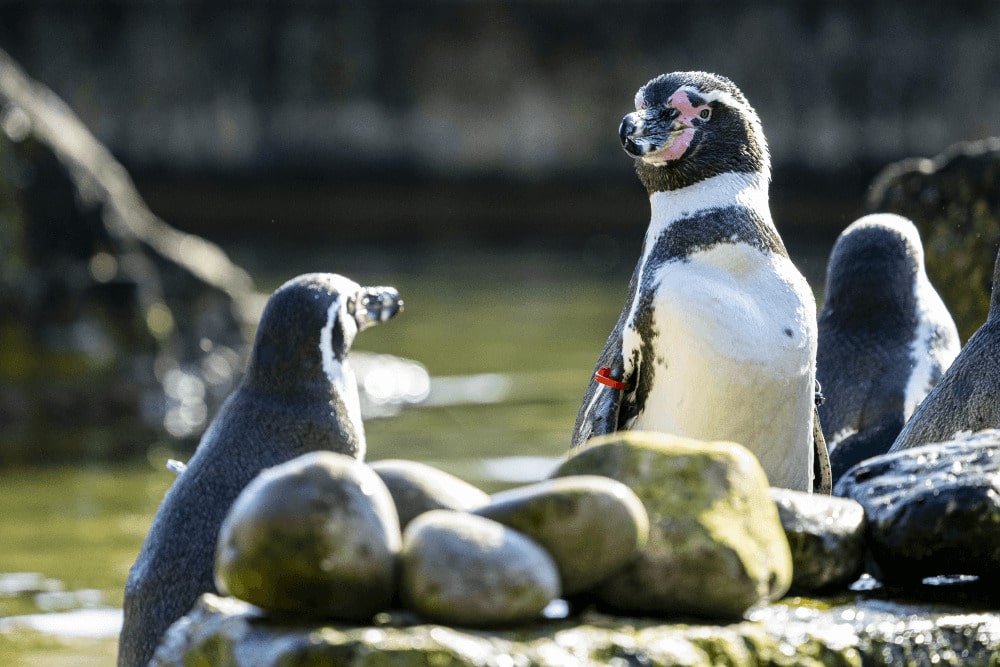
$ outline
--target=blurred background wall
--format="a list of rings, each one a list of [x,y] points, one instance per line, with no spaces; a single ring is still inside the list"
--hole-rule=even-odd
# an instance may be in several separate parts
[[[512,2],[409,2],[134,0],[0,0],[0,43],[32,76],[54,89],[129,169],[153,210],[174,225],[219,239],[275,236],[288,240],[560,242],[576,243],[596,234],[637,237],[647,221],[647,205],[616,135],[637,87],[665,70],[704,69],[728,75],[742,88],[763,119],[775,166],[772,200],[782,233],[833,236],[859,212],[870,177],[888,162],[912,155],[932,156],[953,142],[1000,134],[1000,3],[987,0],[783,1],[618,2],[551,0]]]

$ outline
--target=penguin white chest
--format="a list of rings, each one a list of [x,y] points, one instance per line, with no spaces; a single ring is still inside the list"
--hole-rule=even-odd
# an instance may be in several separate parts
[[[816,346],[815,302],[807,283],[788,259],[744,244],[722,243],[689,256],[686,260],[667,262],[649,276],[652,290],[650,324],[645,331],[635,328],[636,306],[624,333],[623,354],[627,372],[631,370],[632,350],[642,349],[643,338],[650,337],[652,354],[640,357],[639,375],[649,378],[640,411],[628,428],[669,432],[695,438],[728,440],[742,443],[757,455],[773,485],[806,490],[811,488],[812,450],[812,409]]]

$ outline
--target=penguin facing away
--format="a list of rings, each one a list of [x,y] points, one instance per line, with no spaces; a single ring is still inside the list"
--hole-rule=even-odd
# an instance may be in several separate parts
[[[189,611],[201,593],[215,591],[213,569],[218,530],[237,494],[261,471],[310,451],[329,450],[363,459],[366,445],[355,378],[346,357],[357,332],[394,316],[403,307],[395,288],[365,287],[337,274],[312,273],[294,278],[273,293],[262,314],[248,367],[241,383],[227,399],[199,443],[193,457],[164,497],[125,586],[124,625],[120,636],[118,665],[131,667],[148,663],[168,626]]]
[[[857,462],[887,452],[906,421],[958,354],[960,346],[956,324],[927,276],[919,233],[913,223],[900,215],[882,213],[864,216],[847,227],[837,239],[828,262],[825,301],[818,320],[817,376],[828,398],[818,410],[829,449],[834,482]]]
[[[812,490],[814,451],[813,433],[816,338],[815,301],[807,282],[791,261],[772,220],[768,201],[769,155],[759,118],[739,89],[725,77],[702,72],[678,72],[653,78],[635,94],[635,112],[625,115],[618,132],[625,151],[635,159],[637,175],[649,193],[651,216],[641,255],[628,288],[625,306],[599,358],[576,421],[572,442],[576,447],[595,435],[626,429],[664,431],[694,438],[735,441],[748,447],[760,461],[772,485],[801,490]],[[605,391],[604,384],[624,390],[619,394]]]
[[[991,302],[986,321],[971,337],[937,383],[908,420],[892,445],[890,453],[926,444],[951,440],[958,431],[976,431],[1000,427],[1000,253],[998,253],[993,273]]]

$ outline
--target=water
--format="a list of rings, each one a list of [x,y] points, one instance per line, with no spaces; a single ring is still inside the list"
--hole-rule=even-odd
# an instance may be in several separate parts
[[[262,289],[269,290],[298,273],[316,270],[338,271],[364,284],[389,284],[399,288],[407,309],[391,323],[363,332],[355,343],[358,349],[416,359],[428,369],[437,387],[434,404],[367,422],[369,459],[403,458],[427,461],[490,491],[543,478],[566,450],[578,405],[599,350],[619,313],[634,258],[589,251],[583,253],[515,251],[499,254],[464,250],[405,253],[355,249],[341,253],[310,254],[272,249],[263,257],[251,249],[236,248],[233,255],[254,272]],[[0,664],[45,665],[113,665],[123,584],[161,497],[173,479],[165,464],[171,458],[186,460],[191,454],[151,442],[144,460],[87,466],[7,469],[0,471],[0,573],[39,573],[22,579],[30,585],[5,588],[0,578]]]

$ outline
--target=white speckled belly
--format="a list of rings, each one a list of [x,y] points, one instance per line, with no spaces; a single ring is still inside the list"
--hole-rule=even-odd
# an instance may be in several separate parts
[[[743,444],[757,455],[772,485],[803,490],[811,488],[813,399],[816,343],[815,303],[808,285],[789,260],[740,244],[722,244],[691,256],[688,262],[670,262],[659,268],[656,278],[658,285],[653,322],[657,332],[655,376],[645,407],[630,428],[661,431],[703,439],[730,440]],[[626,364],[629,350],[639,343],[636,332],[626,327],[624,344]]]

